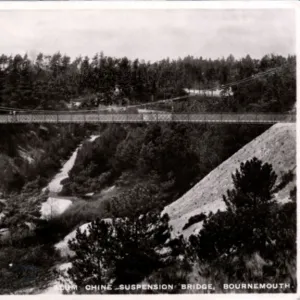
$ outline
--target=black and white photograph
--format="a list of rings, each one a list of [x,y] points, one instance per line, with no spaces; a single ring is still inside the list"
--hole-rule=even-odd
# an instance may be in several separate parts
[[[296,199],[296,16],[293,6],[282,8],[218,8],[176,9],[108,8],[82,9],[62,8],[42,9],[41,4],[38,9],[16,9],[0,6],[0,171],[0,295],[153,294],[264,294],[297,292]]]

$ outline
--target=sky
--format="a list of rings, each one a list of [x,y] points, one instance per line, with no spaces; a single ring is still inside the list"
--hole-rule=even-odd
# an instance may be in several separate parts
[[[47,54],[52,54],[58,51],[74,58],[80,55],[92,57],[97,53],[103,51],[105,55],[119,57],[137,58],[151,61],[158,60],[168,57],[172,59],[189,55],[210,58],[226,57],[231,54],[238,58],[248,54],[255,58],[260,58],[264,55],[272,53],[284,55],[295,54],[295,20],[294,11],[289,9],[215,10],[202,9],[162,10],[104,10],[97,9],[93,10],[58,10],[0,11],[0,52],[5,54],[28,53],[32,58],[40,52]]]

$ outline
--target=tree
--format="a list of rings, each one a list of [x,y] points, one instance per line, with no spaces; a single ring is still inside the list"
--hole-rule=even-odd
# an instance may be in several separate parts
[[[264,165],[261,161],[254,157],[254,158],[240,165],[240,170],[236,170],[232,177],[234,185],[234,189],[227,191],[227,196],[223,195],[223,199],[228,210],[222,212],[218,212],[205,220],[198,237],[192,236],[190,240],[192,244],[197,250],[200,258],[206,260],[214,260],[219,257],[224,256],[230,256],[243,253],[252,253],[256,250],[262,250],[266,242],[270,240],[270,224],[267,223],[271,215],[273,202],[273,189],[277,177],[270,164],[266,163]]]
[[[294,291],[296,287],[295,267],[296,247],[295,241],[296,233],[296,206],[294,200],[283,205],[274,201],[273,196],[276,177],[271,165],[267,163],[263,164],[260,160],[254,158],[240,165],[240,169],[233,174],[234,188],[223,197],[227,207],[226,211],[219,211],[214,214],[210,214],[204,222],[203,227],[198,236],[190,236],[191,251],[195,253],[201,276],[207,277],[214,282],[224,282],[224,278],[233,282],[273,282],[279,279],[290,283],[290,291]]]
[[[72,267],[68,272],[69,278],[79,287],[83,287],[88,284],[98,285],[105,284],[138,283],[156,269],[163,266],[163,261],[162,256],[159,251],[164,247],[166,240],[170,238],[170,228],[168,224],[169,219],[166,214],[162,217],[158,214],[153,214],[149,213],[135,218],[113,219],[111,221],[97,219],[90,224],[87,230],[82,232],[78,229],[76,233],[76,237],[69,242],[70,250],[74,251],[75,255],[72,261]]]
[[[145,135],[144,142],[141,148],[138,164],[141,171],[144,174],[155,171],[160,177],[162,182],[163,181],[174,179],[177,189],[181,192],[190,186],[195,177],[198,172],[197,164],[198,160],[196,154],[190,146],[190,138],[188,134],[189,127],[181,124],[167,126],[155,125],[151,127],[149,126]]]
[[[195,251],[198,263],[206,269],[206,275],[212,280],[221,280],[225,278],[237,282],[265,282],[266,278],[270,281],[283,280],[291,283],[291,290],[295,290],[295,275],[292,271],[295,265],[296,248],[295,244],[296,230],[296,204],[292,201],[282,205],[274,201],[273,196],[276,176],[270,164],[261,162],[256,157],[240,165],[240,170],[236,171],[232,176],[234,183],[234,189],[230,191],[223,198],[227,206],[227,210],[210,215],[204,222],[203,227],[198,236],[190,236],[190,247]]]
[[[169,219],[168,214],[160,218],[160,214],[154,213],[148,213],[135,218],[126,218],[116,226],[116,233],[122,246],[120,258],[116,263],[115,276],[115,284],[137,283],[141,281],[155,270],[164,266],[164,258],[160,251],[161,249],[165,247],[165,243],[170,237],[170,227],[168,223]]]
[[[87,284],[95,284],[104,285],[109,283],[112,277],[112,273],[115,267],[115,262],[119,259],[118,255],[119,251],[117,243],[117,239],[114,234],[114,228],[109,224],[98,219],[89,225],[88,231],[81,232],[79,228],[76,233],[76,238],[69,241],[70,250],[74,251],[76,255],[72,262],[72,268],[68,270],[68,274],[74,283],[79,287],[84,286]]]
[[[280,75],[264,77],[264,81],[258,78],[253,81],[235,87],[235,102],[239,102],[241,107],[251,110],[255,109],[272,110],[277,112],[290,110],[295,102],[296,93],[295,66],[295,56],[284,57],[276,55],[269,55],[260,60],[253,59],[249,56],[236,60],[232,55],[226,59],[208,60],[198,57],[189,56],[175,60],[165,59],[151,63],[137,60],[130,61],[127,57],[119,58],[106,56],[102,53],[96,53],[92,59],[88,57],[78,57],[71,61],[69,57],[58,52],[51,55],[46,55],[39,53],[36,59],[30,60],[27,55],[0,56],[0,100],[2,105],[23,108],[55,109],[64,106],[71,99],[77,97],[85,97],[94,98],[101,93],[102,103],[109,104],[116,104],[126,98],[131,102],[145,103],[153,99],[169,98],[183,95],[184,88],[197,88],[210,87],[245,78],[274,67],[285,66],[285,70],[280,68]],[[230,111],[238,105],[232,101],[233,107],[229,107]],[[118,87],[119,97],[114,95]]]
[[[125,191],[119,195],[111,198],[110,201],[111,214],[115,217],[124,217],[137,218],[139,215],[144,214],[150,211],[162,209],[164,204],[162,200],[158,195],[159,192],[163,187],[160,186],[160,189],[157,185],[143,182],[136,184],[129,190]]]
[[[274,190],[274,186],[276,182],[277,176],[273,170],[271,165],[267,163],[263,164],[263,163],[255,157],[245,163],[241,163],[240,170],[236,170],[235,174],[232,175],[234,185],[234,189],[227,191],[227,196],[223,196],[223,199],[226,204],[228,210],[236,211],[240,208],[249,208],[253,207],[256,208],[260,205],[267,203],[271,203],[273,199]]]

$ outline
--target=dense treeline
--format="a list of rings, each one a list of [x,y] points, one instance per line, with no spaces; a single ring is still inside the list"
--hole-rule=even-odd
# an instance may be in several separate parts
[[[125,99],[131,102],[145,102],[155,99],[176,96],[182,94],[184,88],[210,88],[243,79],[275,67],[284,66],[280,71],[247,83],[232,87],[234,94],[234,101],[231,101],[231,109],[238,109],[253,102],[254,107],[271,108],[276,111],[289,108],[295,102],[295,56],[290,56],[286,58],[278,55],[267,55],[260,59],[254,59],[249,56],[236,60],[231,54],[229,57],[215,60],[189,56],[175,60],[166,59],[156,62],[147,62],[137,59],[131,61],[126,57],[118,58],[97,54],[91,59],[87,57],[79,57],[73,60],[69,56],[58,53],[51,55],[45,55],[41,53],[34,60],[25,55],[8,56],[4,55],[0,56],[0,105],[22,108],[43,108],[47,109],[65,107],[65,103],[75,98],[87,99],[96,97],[105,104],[112,103],[119,103]],[[269,101],[274,101],[273,106],[269,107]]]

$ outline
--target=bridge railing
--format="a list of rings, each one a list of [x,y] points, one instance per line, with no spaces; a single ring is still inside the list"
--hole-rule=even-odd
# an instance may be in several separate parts
[[[50,113],[51,112],[43,113],[31,113],[25,114],[25,113],[14,115],[0,115],[0,123],[82,123],[86,122],[90,123],[123,122],[191,122],[242,123],[259,123],[294,122],[296,121],[296,115],[291,113],[283,114],[274,113],[270,114],[264,113],[247,113],[243,114],[237,113],[182,113],[178,114],[176,113],[160,112],[126,113],[128,114],[120,113],[105,113],[95,112],[80,112],[72,113],[74,112]]]

